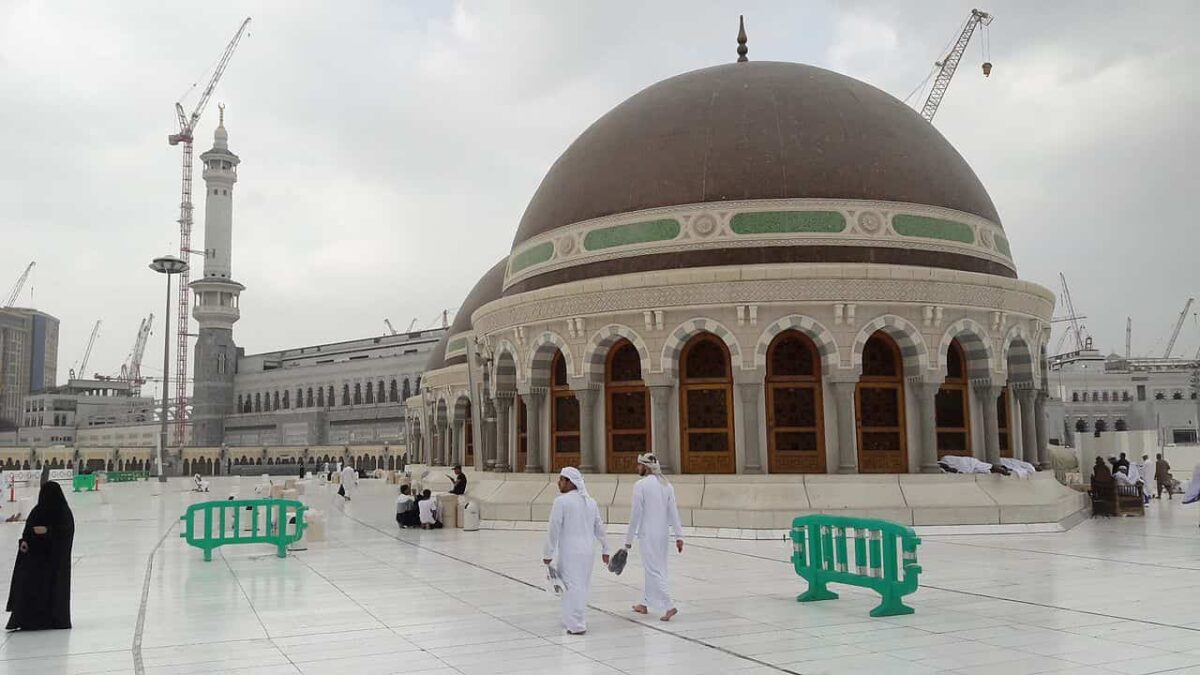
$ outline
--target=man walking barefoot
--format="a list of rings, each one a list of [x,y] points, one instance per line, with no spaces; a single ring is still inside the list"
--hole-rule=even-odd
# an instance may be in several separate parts
[[[669,621],[678,613],[670,597],[668,569],[669,543],[669,531],[673,530],[676,549],[681,554],[683,550],[682,527],[673,488],[663,475],[660,464],[654,454],[643,454],[638,457],[638,472],[643,478],[635,484],[629,525],[626,536],[625,548],[631,548],[635,535],[639,541],[644,572],[644,601],[632,608],[638,614],[647,614],[651,608],[665,611],[660,620]]]
[[[561,471],[558,486],[561,494],[554,501],[549,520],[549,528],[544,548],[543,563],[549,566],[553,560],[557,562],[557,573],[566,587],[561,600],[562,623],[569,635],[583,635],[586,631],[586,616],[596,539],[601,543],[603,563],[607,564],[610,559],[604,524],[595,501],[588,495],[582,475],[576,467],[566,467]]]

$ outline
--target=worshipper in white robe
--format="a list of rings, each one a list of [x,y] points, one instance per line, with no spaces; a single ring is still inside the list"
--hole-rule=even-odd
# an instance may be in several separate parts
[[[1008,475],[1009,469],[999,464],[993,465],[968,456],[946,455],[941,458],[938,463],[943,470],[948,473],[973,474],[984,474],[997,473]]]
[[[673,487],[663,476],[660,464],[655,455],[649,453],[638,456],[638,472],[642,477],[634,486],[630,519],[625,542],[626,549],[631,548],[634,537],[638,538],[644,572],[644,596],[642,604],[633,605],[633,612],[646,615],[650,609],[665,610],[660,620],[669,621],[678,613],[669,594],[668,564],[670,537],[673,532],[676,550],[682,554],[683,546],[682,527]]]
[[[554,500],[549,519],[549,527],[544,548],[543,563],[549,565],[556,561],[557,573],[567,587],[561,598],[561,620],[569,635],[583,635],[586,631],[586,608],[588,602],[596,541],[600,541],[603,563],[609,563],[609,547],[605,534],[605,527],[596,503],[588,494],[582,475],[576,467],[566,467],[561,471],[558,486],[561,494]]]
[[[1189,504],[1200,501],[1200,463],[1195,468],[1190,482],[1184,492],[1183,497],[1183,504]]]
[[[357,486],[358,482],[358,474],[354,467],[347,464],[340,472],[341,484],[337,493],[343,497],[346,501],[350,501],[354,490]]]
[[[1113,475],[1118,485],[1129,486],[1135,486],[1137,482],[1130,474],[1130,467],[1122,465],[1118,465],[1117,470]]]
[[[1027,478],[1035,474],[1037,470],[1033,464],[1014,458],[1000,458],[1000,464],[1011,472],[1022,478]]]

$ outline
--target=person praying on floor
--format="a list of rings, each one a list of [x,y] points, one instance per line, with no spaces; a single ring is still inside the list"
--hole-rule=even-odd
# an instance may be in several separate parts
[[[999,464],[1019,477],[1026,478],[1034,475],[1037,471],[1036,467],[1032,464],[1015,458],[1001,458]]]
[[[1191,504],[1200,501],[1200,464],[1196,464],[1191,480],[1183,494],[1183,504]]]
[[[71,556],[75,526],[72,512],[58,482],[50,481],[41,486],[37,505],[31,511],[26,521],[14,567],[6,609],[11,615],[6,627],[9,630],[71,629]]]
[[[596,503],[588,494],[581,471],[574,467],[566,467],[559,473],[558,486],[561,494],[554,499],[549,519],[549,527],[544,547],[543,562],[546,566],[556,561],[558,575],[566,587],[561,599],[561,619],[564,627],[569,635],[583,635],[586,631],[586,611],[594,562],[595,542],[600,541],[603,563],[609,563],[609,547],[605,534],[605,526]]]
[[[1000,464],[990,464],[969,456],[947,455],[938,460],[938,465],[945,473],[976,474],[985,474],[996,473],[1009,476],[1009,469]]]
[[[625,543],[627,549],[631,548],[634,537],[638,538],[644,572],[644,602],[633,606],[633,612],[646,615],[650,609],[665,610],[660,620],[668,621],[678,613],[669,595],[668,556],[672,532],[677,552],[682,553],[683,547],[682,526],[672,485],[663,476],[660,464],[654,454],[638,455],[637,470],[641,478],[634,486],[630,516]]]

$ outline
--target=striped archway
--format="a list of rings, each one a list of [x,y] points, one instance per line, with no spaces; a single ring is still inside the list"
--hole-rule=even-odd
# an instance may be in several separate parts
[[[728,351],[733,372],[741,369],[742,361],[741,349],[735,335],[717,320],[703,317],[697,317],[684,322],[671,332],[664,345],[661,362],[662,372],[676,377],[680,371],[679,358],[686,344],[695,336],[702,333],[712,333],[723,341]]]
[[[760,336],[756,344],[754,357],[756,367],[760,369],[765,368],[768,362],[767,356],[772,341],[780,334],[788,330],[795,330],[806,335],[815,344],[823,369],[833,369],[839,367],[839,354],[837,345],[832,333],[819,322],[809,317],[801,315],[788,315],[777,320],[768,326]]]

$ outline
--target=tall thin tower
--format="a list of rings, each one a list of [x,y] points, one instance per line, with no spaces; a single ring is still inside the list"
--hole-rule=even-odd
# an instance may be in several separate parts
[[[240,158],[229,150],[222,105],[219,125],[215,131],[213,148],[201,155],[205,188],[205,240],[203,277],[189,284],[196,297],[192,314],[200,326],[194,353],[193,409],[192,413],[193,445],[211,447],[223,443],[223,417],[234,412],[234,377],[236,368],[237,348],[233,338],[233,324],[240,318],[239,297],[245,287],[232,279],[232,199]]]

